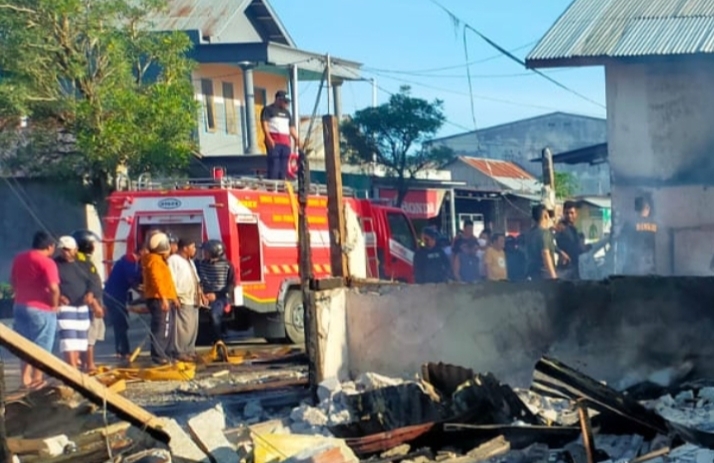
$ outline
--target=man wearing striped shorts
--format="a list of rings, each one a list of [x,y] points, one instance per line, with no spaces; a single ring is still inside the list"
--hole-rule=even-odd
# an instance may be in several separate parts
[[[88,347],[88,333],[90,326],[89,304],[93,303],[94,297],[92,290],[93,282],[89,273],[76,261],[77,249],[76,240],[70,236],[63,236],[59,240],[60,255],[55,259],[58,267],[60,279],[60,304],[58,316],[58,327],[60,342],[60,351],[64,356],[67,363],[76,368],[80,366],[80,354],[86,352]]]

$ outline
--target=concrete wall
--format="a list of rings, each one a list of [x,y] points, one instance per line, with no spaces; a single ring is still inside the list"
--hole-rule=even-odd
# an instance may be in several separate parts
[[[714,248],[714,214],[711,209],[714,194],[711,188],[714,183],[714,132],[711,127],[714,116],[714,59],[689,59],[673,63],[627,64],[614,65],[606,67],[609,149],[609,158],[612,174],[613,226],[617,232],[623,221],[634,218],[634,198],[648,191],[654,199],[655,220],[658,224],[657,249],[657,274],[699,275],[712,273],[708,269]]]
[[[385,286],[358,290],[346,290],[346,340],[334,335],[323,347],[337,354],[348,345],[342,363],[331,359],[331,366],[325,372],[326,376],[345,374],[333,365],[348,364],[351,377],[369,371],[395,376],[413,377],[423,363],[442,361],[493,373],[514,386],[528,386],[535,362],[543,355],[552,356],[615,386],[624,386],[666,367],[681,365],[686,360],[694,361],[698,375],[711,377],[714,370],[714,347],[710,341],[714,320],[711,304],[714,299],[714,280],[699,278],[676,278],[664,279],[631,277],[602,282],[558,283],[522,283],[494,282],[476,285]],[[339,327],[342,314],[334,310],[332,323]]]
[[[515,162],[539,179],[542,175],[540,163],[529,162],[534,158],[539,157],[543,148],[550,147],[554,154],[602,143],[607,140],[607,122],[603,119],[563,113],[554,113],[483,129],[477,131],[440,139],[434,142],[450,147],[458,154],[496,159]],[[555,168],[560,172],[570,172],[577,178],[580,188],[575,194],[607,194],[609,190],[610,175],[607,167],[581,165],[571,166],[559,164]]]
[[[46,229],[54,235],[59,236],[87,226],[87,212],[85,206],[65,196],[62,189],[55,184],[36,180],[20,180],[9,179],[0,181],[0,250],[0,282],[8,282],[12,261],[16,254],[30,248],[33,235],[36,231]]]

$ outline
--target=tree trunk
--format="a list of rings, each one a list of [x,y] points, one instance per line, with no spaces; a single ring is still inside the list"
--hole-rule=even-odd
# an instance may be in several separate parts
[[[395,207],[401,208],[403,202],[408,192],[409,187],[408,183],[402,178],[397,179],[397,195],[395,203]]]

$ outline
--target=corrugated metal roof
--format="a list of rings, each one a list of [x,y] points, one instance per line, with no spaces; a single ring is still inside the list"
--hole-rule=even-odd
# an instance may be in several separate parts
[[[532,175],[513,163],[506,161],[463,156],[458,159],[473,167],[490,177],[499,177],[517,179],[535,179]]]
[[[463,156],[458,158],[466,164],[478,170],[492,179],[506,189],[516,191],[539,191],[541,188],[541,183],[532,175],[514,163],[506,161]]]
[[[542,61],[602,58],[617,58],[705,53],[714,53],[714,0],[575,0],[550,29],[526,58],[527,64],[536,66]]]
[[[250,14],[254,16],[253,20],[262,26],[269,36],[266,40],[290,46],[294,46],[293,42],[266,0],[169,0],[166,11],[148,17],[152,30],[163,31],[177,30],[182,31],[199,30],[203,36],[218,36],[230,26],[236,15],[241,14]]]

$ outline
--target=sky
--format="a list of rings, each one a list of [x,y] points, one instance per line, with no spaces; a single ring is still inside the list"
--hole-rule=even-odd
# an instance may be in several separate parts
[[[409,85],[413,96],[429,100],[442,99],[447,122],[438,135],[445,136],[557,111],[605,118],[605,81],[603,67],[559,68],[542,71],[569,88],[602,105],[597,105],[566,91],[501,54],[472,32],[467,32],[467,45],[464,49],[463,27],[457,27],[449,15],[429,0],[271,0],[271,4],[300,49],[363,63],[363,77],[377,80],[379,104],[385,103],[402,85]],[[438,0],[441,4],[466,23],[518,57],[523,59],[572,1],[570,0]],[[342,91],[343,112],[348,114],[372,104],[371,82],[344,83]],[[302,113],[313,107],[319,83],[302,82],[299,88]],[[328,106],[323,92],[321,107],[324,113]],[[470,92],[466,63],[470,63],[471,87]],[[474,112],[470,107],[473,94]]]

